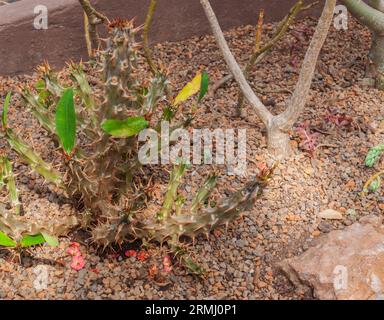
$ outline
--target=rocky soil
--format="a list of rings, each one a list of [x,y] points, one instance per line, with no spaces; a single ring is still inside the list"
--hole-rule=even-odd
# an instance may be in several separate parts
[[[309,131],[317,140],[312,154],[301,150],[297,132],[292,132],[292,143],[295,153],[291,159],[280,163],[275,175],[264,195],[245,216],[232,224],[227,232],[223,230],[214,232],[208,240],[200,237],[190,252],[208,271],[203,279],[188,275],[176,264],[170,273],[163,270],[163,260],[167,253],[167,249],[154,246],[140,247],[136,244],[128,244],[122,248],[100,254],[86,244],[83,233],[77,232],[62,240],[58,248],[43,246],[34,248],[18,262],[4,249],[0,255],[0,299],[312,299],[311,293],[298,292],[275,266],[276,262],[295,256],[307,250],[315,238],[334,229],[343,229],[365,215],[382,215],[384,208],[383,190],[365,197],[360,196],[363,184],[374,171],[364,167],[365,156],[369,147],[383,142],[384,122],[382,109],[384,94],[362,85],[370,36],[369,32],[350,19],[349,31],[337,31],[332,29],[323,50],[305,112],[298,121],[298,126],[309,125]],[[237,97],[237,85],[230,82],[207,99],[199,111],[195,128],[247,128],[248,177],[228,176],[222,167],[217,196],[224,196],[239,188],[257,172],[257,163],[271,161],[266,154],[266,138],[260,122],[250,106],[246,106],[246,119],[236,118],[234,110]],[[290,95],[280,89],[293,90],[297,79],[301,60],[316,23],[312,18],[296,22],[290,32],[254,71],[250,80],[273,113],[282,111]],[[228,73],[212,36],[192,38],[179,43],[161,43],[154,49],[156,57],[171,68],[171,79],[176,91],[192,78],[199,68],[206,68],[213,82]],[[53,187],[44,184],[41,178],[32,173],[12,155],[26,215],[50,220],[55,215],[70,214],[74,212],[65,196]],[[58,155],[42,130],[14,97],[10,119],[13,127],[46,158],[58,162]],[[252,25],[229,30],[226,36],[239,62],[245,63],[254,42],[255,29]],[[87,265],[77,272],[70,267],[71,257],[65,252],[72,241],[78,242]],[[185,192],[190,193],[203,179],[211,168],[206,166],[192,169],[185,181]],[[3,98],[8,90],[14,90],[23,83],[29,83],[34,77],[0,78],[0,94]],[[334,209],[342,214],[342,219],[332,220],[321,219],[317,214],[326,209]],[[46,290],[36,290],[36,279],[41,277],[41,265],[48,274],[48,286]],[[325,120],[336,114],[351,116],[345,125],[333,125]],[[142,251],[139,256],[125,257],[126,250]],[[164,193],[164,183],[159,179],[159,198]],[[274,25],[267,25],[265,34],[271,35]],[[0,141],[1,152],[6,152],[4,143]]]

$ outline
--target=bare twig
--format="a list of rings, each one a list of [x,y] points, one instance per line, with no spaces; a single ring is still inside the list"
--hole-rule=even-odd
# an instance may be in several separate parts
[[[214,12],[208,0],[199,0],[204,10],[212,29],[215,38],[217,43],[230,70],[236,80],[239,84],[242,91],[245,97],[251,104],[254,108],[256,113],[264,124],[267,126],[271,120],[272,120],[273,116],[255,94],[250,86],[247,81],[247,80],[229,48]]]
[[[299,78],[290,102],[286,110],[279,115],[273,116],[256,95],[248,83],[245,75],[236,61],[228,46],[214,12],[208,0],[199,0],[202,6],[208,19],[214,36],[229,69],[240,87],[243,95],[249,102],[257,115],[267,128],[268,140],[268,147],[274,154],[280,158],[287,156],[290,152],[289,141],[289,131],[293,126],[304,107],[309,93],[319,54],[324,43],[332,21],[334,9],[336,5],[336,0],[326,0],[324,8],[304,59]]]
[[[107,17],[101,13],[100,13],[90,4],[89,0],[79,0],[82,7],[86,16],[88,16],[84,19],[85,25],[85,36],[87,44],[88,53],[91,53],[90,58],[92,55],[92,50],[99,48],[101,44],[100,39],[98,35],[97,28],[98,25],[109,21]]]
[[[151,0],[151,1],[146,18],[143,30],[143,45],[145,57],[150,68],[152,73],[155,75],[157,71],[157,69],[154,63],[152,58],[152,54],[149,45],[149,32],[153,19],[154,14],[157,4],[157,0]]]
[[[279,24],[274,34],[270,40],[262,47],[258,50],[254,50],[252,54],[244,71],[248,74],[252,69],[256,65],[261,62],[270,50],[280,41],[294,21],[298,13],[309,9],[319,3],[317,1],[305,7],[302,7],[304,1],[300,0],[292,7],[288,15],[284,17],[282,21]],[[227,82],[233,79],[233,75],[230,74],[218,81],[213,87],[212,92],[214,93],[222,86]]]
[[[92,57],[93,53],[92,52],[92,44],[89,29],[89,20],[87,15],[84,10],[84,26],[85,38],[88,55],[90,57]]]
[[[261,48],[261,44],[262,30],[264,22],[264,10],[262,9],[259,14],[259,16],[255,40],[255,44],[252,56],[247,65],[244,72],[246,78],[248,78],[249,73],[253,66],[255,62],[252,58],[259,52]],[[243,104],[244,98],[243,93],[242,95],[241,90],[239,90],[238,96],[237,111],[237,115],[240,116],[241,114],[241,109]]]

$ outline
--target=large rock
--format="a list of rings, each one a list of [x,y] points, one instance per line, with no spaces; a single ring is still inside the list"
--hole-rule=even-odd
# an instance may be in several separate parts
[[[303,291],[312,290],[316,299],[384,299],[384,228],[381,217],[369,216],[342,230],[333,231],[315,240],[314,246],[309,249],[301,256],[285,260],[279,263],[278,266],[298,289]]]

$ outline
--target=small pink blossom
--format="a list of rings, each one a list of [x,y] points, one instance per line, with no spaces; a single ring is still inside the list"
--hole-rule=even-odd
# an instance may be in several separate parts
[[[80,249],[80,244],[75,242],[74,242],[72,243],[71,243],[69,247],[66,251],[67,254],[74,256],[80,256],[81,254],[80,250],[79,247]]]
[[[69,245],[72,247],[76,248],[80,248],[80,244],[76,242],[73,242]]]
[[[164,271],[168,273],[172,271],[173,267],[172,269],[172,263],[171,259],[169,255],[166,255],[163,259],[163,265]]]
[[[78,248],[72,247],[71,247],[67,249],[66,252],[68,254],[72,256],[77,256],[81,255],[81,253]]]
[[[78,256],[74,256],[72,260],[71,267],[73,269],[77,271],[78,271],[84,268],[85,264],[85,262],[84,258],[80,255]]]

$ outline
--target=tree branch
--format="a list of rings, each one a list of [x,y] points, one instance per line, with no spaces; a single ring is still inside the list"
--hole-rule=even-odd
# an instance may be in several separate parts
[[[278,125],[281,130],[290,130],[305,106],[307,97],[312,83],[312,79],[315,71],[317,62],[319,55],[327,36],[334,14],[334,9],[336,5],[336,0],[326,0],[322,15],[321,16],[304,59],[298,81],[296,85],[295,90],[288,108],[283,113],[276,117],[275,123]]]
[[[213,34],[225,60],[229,69],[238,83],[245,97],[254,108],[256,113],[263,123],[267,126],[270,122],[272,120],[273,116],[255,94],[252,90],[245,77],[241,69],[229,48],[217,19],[213,10],[208,0],[199,0],[204,10],[210,24]]]
[[[146,60],[151,70],[152,74],[156,74],[157,70],[155,69],[157,69],[152,59],[152,54],[149,45],[149,33],[150,27],[152,23],[153,17],[157,4],[157,0],[151,0],[151,1],[146,18],[143,30],[143,46]]]
[[[246,76],[251,71],[253,67],[261,62],[267,54],[282,38],[286,33],[288,29],[293,23],[298,13],[307,10],[318,4],[318,0],[304,7],[303,6],[303,1],[299,0],[290,10],[289,14],[282,19],[277,28],[271,39],[262,47],[258,50],[254,50],[250,59],[245,69]],[[222,86],[227,82],[233,79],[233,75],[229,74],[220,80],[213,86],[212,91],[214,93]]]
[[[367,3],[372,7],[377,10],[382,11],[380,12],[384,12],[384,0],[368,0]]]
[[[371,30],[378,33],[384,33],[384,13],[378,10],[381,8],[383,8],[382,3],[378,3],[377,1],[371,1],[371,6],[367,4],[361,0],[340,0],[346,6],[353,16],[357,18],[360,22],[366,26]],[[376,4],[378,9],[373,8]]]
[[[91,47],[94,49],[98,49],[100,46],[100,40],[97,31],[97,25],[101,24],[105,22],[109,22],[108,18],[104,15],[100,13],[95,9],[91,5],[89,0],[79,0],[80,3],[87,17],[84,21],[86,30],[85,31],[85,35],[87,43],[88,51],[89,52],[91,51],[89,42],[91,42]]]

